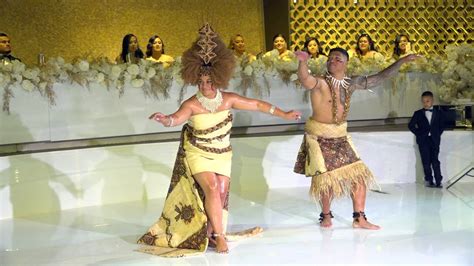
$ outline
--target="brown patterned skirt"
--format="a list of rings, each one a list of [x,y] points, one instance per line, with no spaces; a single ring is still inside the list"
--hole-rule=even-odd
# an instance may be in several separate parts
[[[312,177],[312,182],[310,191],[315,200],[319,200],[322,195],[331,194],[333,198],[339,198],[345,196],[350,196],[354,190],[359,185],[364,185],[368,187],[375,184],[375,179],[371,172],[365,164],[360,159],[353,145],[351,138],[347,133],[347,123],[339,124],[328,124],[315,121],[310,118],[306,123],[305,128],[305,135],[295,163],[294,172]]]

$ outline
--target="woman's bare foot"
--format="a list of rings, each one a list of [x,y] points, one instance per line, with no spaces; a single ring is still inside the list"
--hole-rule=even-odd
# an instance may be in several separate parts
[[[216,240],[211,236],[208,237],[209,240],[208,247],[212,248],[216,248]]]
[[[225,235],[218,234],[214,234],[216,243],[216,252],[219,253],[228,253],[229,251],[226,240],[224,236]]]
[[[354,212],[353,215],[354,220],[353,223],[353,228],[357,228],[373,230],[379,230],[380,228],[380,226],[370,223],[367,219],[364,212]]]
[[[320,222],[320,226],[324,228],[328,228],[332,226],[332,218],[334,218],[331,211],[327,212],[329,213],[325,213],[321,212],[319,220]]]

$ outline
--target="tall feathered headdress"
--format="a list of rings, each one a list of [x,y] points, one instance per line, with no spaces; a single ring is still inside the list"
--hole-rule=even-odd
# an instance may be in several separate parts
[[[186,84],[197,85],[201,75],[209,75],[215,86],[219,88],[226,88],[233,73],[235,65],[235,58],[231,50],[227,48],[217,34],[207,22],[203,27],[199,29],[199,36],[189,49],[184,52],[182,58],[182,65],[181,74],[183,79]]]

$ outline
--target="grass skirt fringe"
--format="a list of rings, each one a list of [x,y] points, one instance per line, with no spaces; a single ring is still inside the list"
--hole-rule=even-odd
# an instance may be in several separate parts
[[[365,164],[361,160],[331,171],[317,175],[312,177],[312,181],[310,191],[311,195],[315,201],[319,201],[323,195],[330,193],[333,199],[351,196],[358,187],[362,185],[368,188],[377,184],[376,183],[374,176]]]

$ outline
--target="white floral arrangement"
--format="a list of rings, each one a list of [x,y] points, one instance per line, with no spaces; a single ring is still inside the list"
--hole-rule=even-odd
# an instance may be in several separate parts
[[[310,58],[308,61],[308,67],[312,75],[323,76],[324,76],[327,71],[326,59],[328,58],[322,56],[318,58]]]
[[[296,73],[298,68],[298,61],[296,57],[293,52],[289,52],[287,55],[282,58],[280,56],[278,50],[274,49],[266,54],[262,57],[263,64],[267,67],[266,74],[273,76],[279,76],[279,78],[287,84],[291,82],[297,83],[298,78]]]
[[[115,64],[105,57],[94,58],[86,57],[67,62],[61,57],[51,58],[43,65],[39,67],[30,67],[19,61],[5,62],[0,65],[0,88],[3,88],[3,111],[10,113],[10,100],[14,95],[13,88],[21,88],[26,91],[31,92],[37,91],[48,100],[51,105],[55,105],[55,93],[52,85],[57,82],[65,82],[76,83],[86,87],[91,83],[98,83],[110,90],[118,90],[120,96],[124,94],[124,88],[129,87],[143,90],[146,96],[158,99],[169,97],[169,90],[173,81],[181,86],[180,101],[184,94],[185,86],[181,78],[180,71],[181,58],[177,57],[175,61],[170,67],[164,68],[162,64],[142,60],[137,64]],[[441,74],[442,83],[437,92],[442,101],[452,103],[459,99],[472,102],[474,97],[474,45],[470,44],[457,45],[449,45],[446,49],[446,59],[439,56],[425,57],[409,64],[405,64],[399,71],[404,72],[424,72]],[[298,59],[291,53],[283,58],[279,58],[278,51],[274,50],[261,58],[255,60],[249,56],[239,60],[235,71],[234,78],[240,78],[240,83],[237,87],[245,96],[251,88],[258,97],[271,92],[268,77],[279,78],[284,82],[298,84],[297,72],[298,66]],[[350,58],[348,68],[349,75],[367,75],[376,73],[393,62],[388,61],[384,63],[376,60],[366,60],[362,62],[357,58]],[[308,67],[313,75],[323,75],[326,71],[326,61],[321,58],[308,60]]]
[[[13,87],[18,87],[23,89],[28,92],[39,91],[42,95],[51,96],[50,104],[54,104],[54,92],[48,88],[47,83],[44,78],[44,75],[38,67],[32,67],[30,68],[20,61],[15,60],[13,61],[4,61],[0,66],[0,88],[4,88],[2,110],[5,112],[10,113],[10,99],[14,97]]]
[[[442,74],[441,72],[442,84],[438,90],[438,92],[440,99],[447,103],[466,102],[474,102],[474,44],[463,44],[458,46],[454,45],[448,45],[445,50],[447,58],[444,64]]]
[[[387,63],[386,62],[371,58],[367,59],[364,59],[363,61],[356,57],[352,57],[349,61],[348,66],[348,75],[350,76],[361,75],[369,75],[374,74],[382,70],[386,67]]]
[[[266,67],[262,60],[256,60],[252,58],[252,55],[245,55],[238,59],[237,62],[234,77],[238,79],[240,78],[240,83],[236,87],[237,90],[241,91],[243,95],[247,95],[250,88],[253,88],[257,96],[262,97],[264,93],[269,94],[270,86],[266,77]],[[263,78],[264,88],[262,86],[260,78]]]
[[[111,62],[105,57],[93,58],[88,57],[75,59],[70,63],[65,61],[61,56],[55,58],[51,58],[42,66],[29,68],[23,63],[17,60],[0,64],[0,88],[4,88],[3,99],[3,111],[10,113],[10,99],[15,96],[12,88],[20,87],[27,91],[31,92],[36,90],[49,100],[50,104],[55,105],[55,94],[53,90],[53,84],[57,82],[65,82],[76,83],[87,88],[90,83],[97,83],[102,85],[109,89],[118,89],[120,97],[124,92],[125,85],[135,88],[139,88],[144,90],[145,95],[157,98],[169,96],[168,90],[171,86],[172,81],[174,76],[179,77],[179,66],[172,66],[165,69],[162,64],[158,64],[147,60],[142,60],[137,64],[115,64]],[[178,82],[182,79],[178,78]]]

